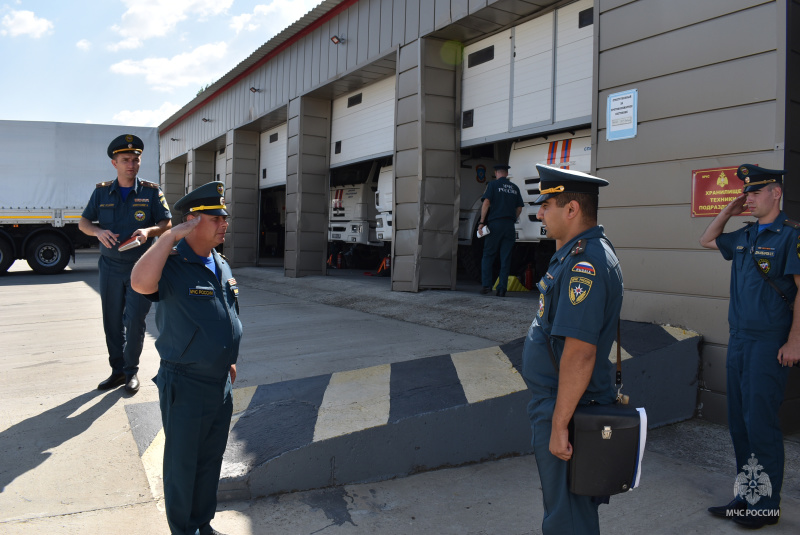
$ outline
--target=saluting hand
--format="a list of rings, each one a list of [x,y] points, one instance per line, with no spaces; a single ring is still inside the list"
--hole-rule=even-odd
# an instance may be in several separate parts
[[[722,211],[731,217],[740,215],[747,210],[746,202],[747,194],[741,194],[728,204]]]
[[[173,227],[168,231],[175,242],[176,242],[190,234],[199,223],[201,219],[201,215],[198,215],[178,225]]]

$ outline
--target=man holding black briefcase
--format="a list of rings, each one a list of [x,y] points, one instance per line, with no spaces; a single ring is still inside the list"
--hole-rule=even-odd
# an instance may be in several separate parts
[[[612,404],[616,398],[612,377],[612,365],[608,357],[616,335],[623,295],[622,273],[613,247],[597,222],[599,188],[609,183],[603,179],[582,173],[538,164],[541,181],[538,218],[543,221],[549,238],[555,239],[557,251],[551,260],[547,272],[537,285],[540,292],[539,309],[528,331],[523,350],[523,376],[532,394],[528,409],[532,426],[534,450],[541,482],[544,503],[543,534],[599,534],[598,506],[608,497],[581,496],[570,492],[568,485],[568,462],[573,453],[568,432],[568,425],[577,406],[592,404]]]

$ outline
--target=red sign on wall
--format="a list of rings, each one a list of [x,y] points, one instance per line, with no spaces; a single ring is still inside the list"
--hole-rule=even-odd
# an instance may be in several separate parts
[[[720,168],[696,170],[692,171],[692,192],[691,213],[692,217],[712,217],[718,215],[720,211],[738,196],[742,194],[744,184],[736,175],[737,167]],[[750,215],[749,210],[740,215]]]

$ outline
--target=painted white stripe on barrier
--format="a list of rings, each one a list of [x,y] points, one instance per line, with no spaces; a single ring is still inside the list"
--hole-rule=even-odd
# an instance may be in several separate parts
[[[351,371],[334,373],[326,390],[319,411],[314,433],[314,442],[359,431],[373,427],[387,424],[390,410],[390,387],[391,365],[384,365]]]
[[[154,500],[163,500],[164,496],[163,485],[163,462],[165,439],[163,427],[158,433],[142,455],[142,461],[151,491]]]
[[[498,346],[488,348],[452,354],[451,358],[468,402],[473,403],[506,395],[527,389],[521,376],[512,365],[508,358]]]
[[[662,325],[663,329],[677,340],[680,341],[699,336],[699,333],[689,330],[669,325]]]
[[[617,344],[616,340],[612,344],[611,350],[609,356],[609,360],[615,364],[616,364]],[[633,358],[623,347],[621,350],[621,360],[625,360]]]

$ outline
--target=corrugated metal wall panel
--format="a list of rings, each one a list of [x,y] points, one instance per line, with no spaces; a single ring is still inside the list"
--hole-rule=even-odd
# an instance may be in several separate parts
[[[418,38],[419,34],[420,16],[420,2],[425,0],[406,0],[405,27],[405,34],[404,43],[410,42]]]
[[[450,0],[435,0],[435,29],[440,29],[450,24],[452,20],[450,8]]]
[[[731,60],[702,68],[694,69],[642,81],[637,83],[639,106],[638,120],[642,123],[667,117],[685,115],[715,109],[732,107],[774,99],[777,90],[775,74],[777,67],[777,52],[771,51],[765,53]],[[720,83],[721,80],[734,80],[744,72],[753,80],[759,80],[758,84]],[[599,102],[605,103],[609,94],[625,89],[627,86],[617,86],[600,92]],[[598,110],[598,125],[606,125],[606,106],[600,106]]]
[[[769,150],[774,147],[776,110],[775,101],[752,105],[668,118],[639,125],[637,138],[609,142],[605,140],[605,129],[598,129],[597,168],[603,168],[662,161],[671,161],[684,158],[696,158],[739,153],[743,154],[754,151]],[[748,128],[738,128],[745,123]]]
[[[336,66],[336,74],[339,75],[345,72],[347,64],[347,44],[341,44],[334,47],[337,53]],[[337,34],[340,38],[344,35],[345,40],[349,39],[349,11],[343,11],[338,17],[338,32]]]
[[[601,49],[603,67],[598,74],[599,86],[601,90],[686,70],[714,64],[724,61],[756,54],[775,49],[775,41],[777,16],[775,2],[655,36],[607,51]],[[760,28],[746,39],[741,39],[741,28],[755,27]],[[658,61],[642,60],[657,57]]]
[[[370,2],[367,0],[359,2],[358,7],[359,28],[358,29],[358,49],[356,61],[357,64],[362,64],[367,60],[369,51],[370,39],[370,30],[369,23],[371,19],[370,16]]]
[[[719,167],[733,167],[748,161],[769,167],[781,165],[782,112],[777,96],[781,94],[783,44],[775,22],[782,21],[775,2],[738,0],[706,2],[701,6],[687,0],[626,2],[600,1],[598,78],[595,162],[597,174],[610,180],[609,195],[601,195],[600,219],[618,250],[627,281],[623,317],[643,321],[681,325],[702,333],[712,356],[704,357],[704,386],[718,391],[702,393],[723,399],[724,369],[720,364],[728,336],[727,316],[730,266],[716,251],[701,250],[698,240],[712,218],[691,218],[691,171]],[[634,88],[638,90],[638,133],[636,138],[611,142],[605,141],[606,101],[610,93]],[[741,28],[760,28],[752,39],[741,39]],[[734,217],[725,230],[737,229],[746,218]],[[740,83],[743,74],[758,83]]]
[[[612,11],[604,16],[603,25],[604,31],[600,38],[600,49],[605,50],[669,32],[761,4],[770,3],[771,0],[735,0],[698,2],[694,0],[639,0],[622,10]],[[637,24],[629,24],[632,19],[636,20]]]
[[[419,35],[424,36],[433,31],[435,27],[435,2],[428,0],[420,0],[419,13]]]
[[[347,42],[345,48],[347,53],[346,70],[350,70],[357,65],[359,41],[359,7],[357,3],[348,9],[348,21]]]
[[[730,267],[716,251],[705,250],[663,249],[624,249],[621,244],[614,242],[622,267],[636,265],[636,269],[625,269],[624,274],[625,291],[641,290],[646,291],[727,299],[730,281]],[[696,276],[685,278],[678,278],[673,275],[685,271],[686,266],[690,266]]]
[[[381,0],[369,0],[369,34],[367,52],[367,57],[376,57],[380,50],[381,20]]]
[[[467,17],[469,14],[469,0],[450,0],[450,9],[451,19],[454,21]]]
[[[405,0],[393,0],[392,21],[392,45],[400,45],[404,44],[405,38]]]
[[[381,4],[380,47],[381,52],[389,50],[393,45],[394,42],[392,38],[393,18],[393,4],[392,0],[382,0]]]

